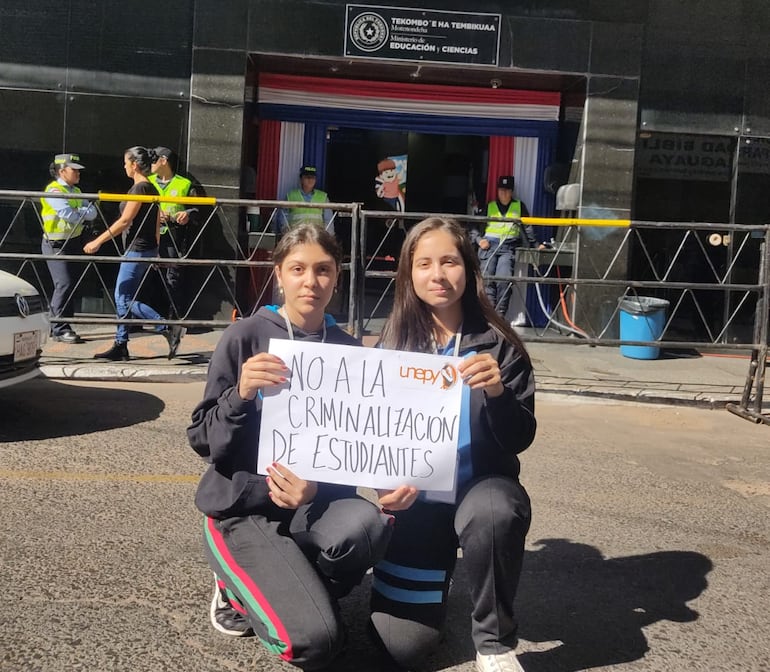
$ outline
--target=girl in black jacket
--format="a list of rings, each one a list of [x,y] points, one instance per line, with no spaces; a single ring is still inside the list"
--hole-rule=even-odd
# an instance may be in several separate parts
[[[341,250],[332,234],[309,224],[289,231],[274,251],[275,274],[284,302],[281,306],[263,307],[253,316],[235,323],[224,331],[211,360],[204,397],[194,411],[187,433],[191,447],[211,465],[200,480],[195,503],[204,514],[204,549],[217,581],[210,611],[212,625],[222,633],[238,636],[254,632],[268,649],[293,665],[310,670],[327,666],[341,650],[344,637],[336,601],[359,583],[366,571],[382,557],[390,535],[392,517],[358,496],[352,487],[305,481],[280,464],[269,468],[267,477],[256,473],[263,389],[286,382],[288,370],[283,361],[267,352],[270,337],[353,345],[359,342],[340,329],[324,311],[332,297],[340,270]]]
[[[515,655],[517,625],[513,607],[531,515],[529,497],[519,481],[519,453],[529,446],[535,436],[534,395],[535,387],[531,364],[522,342],[488,302],[478,262],[467,236],[455,221],[431,217],[411,228],[403,245],[397,271],[394,307],[380,338],[381,348],[464,356],[458,369],[464,381],[459,437],[456,487],[453,493],[421,493],[411,486],[380,492],[380,505],[395,516],[394,532],[384,560],[374,568],[371,625],[396,663],[410,668],[437,645],[446,613],[446,599],[459,545],[462,550],[472,598],[472,630],[478,672],[517,672],[522,669]]]

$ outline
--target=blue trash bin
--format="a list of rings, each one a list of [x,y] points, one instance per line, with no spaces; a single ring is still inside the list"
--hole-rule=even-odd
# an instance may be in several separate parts
[[[619,299],[620,323],[620,340],[651,341],[659,340],[663,332],[666,319],[666,310],[669,305],[669,301],[653,297],[632,297],[628,296]],[[620,350],[622,355],[629,358],[649,360],[659,358],[660,348],[653,346],[621,345]]]

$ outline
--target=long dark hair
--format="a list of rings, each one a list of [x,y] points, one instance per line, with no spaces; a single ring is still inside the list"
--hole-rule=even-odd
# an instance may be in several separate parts
[[[150,153],[147,148],[139,146],[135,146],[125,150],[124,156],[128,156],[131,161],[135,162],[138,166],[140,173],[146,177],[151,173],[151,169],[152,161]]]
[[[334,235],[322,228],[313,224],[305,224],[290,229],[283,235],[275,248],[272,258],[275,266],[280,266],[289,254],[296,246],[304,244],[317,244],[327,253],[334,258],[337,271],[339,272],[342,262],[342,249]]]
[[[488,324],[527,358],[525,347],[521,340],[506,321],[495,311],[486,294],[484,282],[476,254],[466,233],[455,220],[439,217],[430,217],[420,222],[410,229],[402,246],[396,274],[394,306],[381,334],[380,343],[384,348],[411,351],[431,351],[435,324],[430,308],[416,295],[412,280],[412,268],[415,248],[423,235],[440,229],[451,236],[463,262],[466,278],[466,285],[461,300],[464,324]]]

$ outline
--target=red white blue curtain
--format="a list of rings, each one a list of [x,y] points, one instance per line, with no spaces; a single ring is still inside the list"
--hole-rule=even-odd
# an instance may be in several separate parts
[[[277,197],[278,167],[280,154],[281,122],[263,119],[259,123],[259,148],[257,160],[257,173],[256,196],[260,199],[273,200]]]
[[[510,175],[514,174],[514,154],[515,144],[514,137],[510,136],[491,136],[489,139],[489,155],[487,175],[487,191],[485,199],[487,203],[495,199],[496,195],[496,186],[497,178],[502,175]]]
[[[296,188],[299,184],[299,170],[305,163],[303,154],[305,145],[304,139],[305,135],[305,125],[301,123],[283,121],[281,125],[280,153],[278,167],[278,178],[276,199],[283,200],[289,190]]]
[[[515,197],[525,202],[533,215],[551,215],[554,207],[553,196],[543,189],[543,173],[555,158],[560,104],[560,93],[471,87],[335,79],[262,73],[258,82],[258,111],[260,130],[257,185],[257,198],[283,199],[287,191],[297,185],[301,165],[315,165],[318,170],[318,185],[323,188],[328,126],[445,134],[489,136],[488,190],[487,201],[495,198],[497,176],[512,173],[516,178]],[[526,303],[531,313],[538,316],[539,310],[530,295]],[[538,238],[548,240],[551,231],[538,228]]]
[[[453,130],[465,134],[469,125],[476,127],[479,135],[536,135],[537,123],[558,121],[560,97],[559,93],[454,86],[333,79],[286,75],[261,74],[259,78],[258,100],[260,117],[296,121],[323,121],[343,126],[371,127],[372,120],[378,122],[379,129],[391,127],[401,130],[406,126],[415,131],[449,133]]]
[[[284,134],[291,134],[291,142],[286,141],[287,153],[272,157],[272,169],[279,174],[275,194],[259,194],[265,198],[283,198],[287,185],[294,186],[299,167],[304,164],[315,165],[319,171],[319,186],[323,186],[327,126],[334,126],[446,134],[481,135],[490,137],[490,184],[500,174],[516,174],[518,183],[542,184],[542,172],[552,161],[558,125],[560,93],[547,92],[322,78],[261,73],[258,85],[258,113],[261,124],[266,120],[280,121],[281,146]],[[541,189],[536,189],[528,205],[533,214],[549,211],[553,206]],[[531,138],[537,141],[522,144],[529,149],[517,161],[514,151],[515,144]],[[301,134],[301,150],[296,148]]]

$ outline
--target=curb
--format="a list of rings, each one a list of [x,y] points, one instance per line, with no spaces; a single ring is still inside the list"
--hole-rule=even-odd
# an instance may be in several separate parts
[[[582,389],[572,389],[565,387],[554,387],[538,385],[537,394],[542,394],[577,397],[599,401],[619,401],[635,403],[696,408],[711,410],[724,410],[727,404],[740,402],[740,399],[692,398],[656,395],[640,390],[625,393],[619,392],[600,392]]]
[[[40,370],[42,376],[52,380],[81,380],[85,381],[183,383],[205,382],[207,375],[207,368],[201,366],[173,369],[168,367],[152,366],[74,364],[72,365],[41,365]],[[551,383],[538,385],[537,393],[595,400],[608,400],[661,405],[694,407],[717,410],[723,410],[727,404],[736,402],[735,398],[718,399],[713,397],[697,396],[689,397],[657,394],[649,390],[636,389],[624,391],[594,390]]]
[[[181,369],[175,370],[167,367],[106,366],[82,365],[41,365],[40,370],[42,376],[50,379],[59,380],[123,381],[152,382],[170,382],[181,383],[206,381],[207,371],[198,367],[194,369]]]

